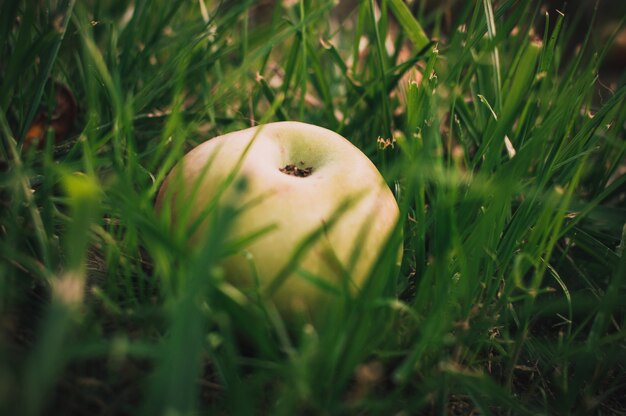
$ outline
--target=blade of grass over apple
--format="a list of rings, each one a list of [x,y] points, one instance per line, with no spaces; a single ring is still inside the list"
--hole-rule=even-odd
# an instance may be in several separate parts
[[[315,242],[321,238],[330,231],[341,217],[343,215],[356,205],[363,196],[363,194],[348,197],[339,204],[325,221],[312,231],[294,248],[293,252],[284,266],[275,276],[271,278],[271,282],[267,286],[264,291],[264,296],[269,299],[275,294],[291,275],[294,271],[299,262],[306,254]]]

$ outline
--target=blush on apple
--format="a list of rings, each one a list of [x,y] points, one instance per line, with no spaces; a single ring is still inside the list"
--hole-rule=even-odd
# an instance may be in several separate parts
[[[222,263],[227,280],[243,290],[256,287],[270,296],[280,310],[290,311],[314,308],[324,293],[334,292],[320,287],[355,291],[362,285],[398,220],[399,210],[393,195],[373,163],[356,147],[340,135],[325,128],[298,122],[277,122],[238,131],[214,138],[192,149],[167,177],[158,194],[156,206],[160,212],[167,203],[173,227],[181,227],[179,215],[188,206],[192,214],[184,220],[187,225],[198,219],[207,206],[219,197],[217,206],[231,205],[238,209],[244,207],[234,221],[226,240],[235,241],[270,226],[275,226],[248,244],[242,252],[228,257]],[[311,241],[293,269],[283,273],[295,250],[308,238],[315,234],[317,238]],[[196,244],[208,227],[204,220],[193,234],[189,244]],[[286,279],[279,284],[275,279],[279,275]],[[246,184],[244,191],[239,185],[243,180]],[[223,189],[225,183],[231,184]]]

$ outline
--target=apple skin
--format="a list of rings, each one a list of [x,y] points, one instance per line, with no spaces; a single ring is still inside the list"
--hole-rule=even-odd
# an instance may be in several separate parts
[[[218,206],[230,205],[238,209],[250,203],[236,218],[226,239],[238,239],[270,225],[277,227],[253,240],[246,248],[246,252],[230,256],[222,262],[227,281],[244,290],[259,284],[261,293],[287,263],[295,249],[308,235],[326,224],[339,205],[353,197],[355,202],[307,249],[298,266],[340,290],[345,286],[345,270],[349,269],[351,291],[357,290],[366,278],[399,218],[399,208],[392,193],[374,164],[355,146],[337,133],[321,127],[299,122],[276,122],[234,132],[211,139],[191,150],[167,177],[158,194],[156,208],[161,212],[167,199],[172,227],[177,227],[177,212],[192,203],[189,225],[215,197],[231,172],[241,163],[235,178],[221,195]],[[271,297],[280,311],[314,310],[324,291],[294,271]],[[292,164],[302,172],[310,168],[310,175],[305,177],[293,176],[280,170]],[[196,244],[207,230],[206,220],[193,234],[190,244]],[[195,183],[200,188],[195,197],[190,196]],[[357,257],[350,268],[350,260],[356,247]],[[242,177],[246,184],[245,189],[236,185]],[[252,272],[249,258],[251,258],[259,278]]]

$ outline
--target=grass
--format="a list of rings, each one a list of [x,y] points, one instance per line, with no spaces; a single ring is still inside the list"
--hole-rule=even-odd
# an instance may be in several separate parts
[[[606,16],[584,24],[587,11],[582,4],[562,12],[531,2],[485,0],[430,7],[393,0],[350,2],[158,2],[53,0],[33,3],[24,1],[0,2],[0,323],[0,414],[256,414],[616,414],[626,412],[624,303],[626,271],[625,74],[605,75],[613,37],[603,32]],[[214,219],[212,230],[195,250],[186,250],[184,232],[172,235],[152,204],[167,173],[187,150],[211,137],[255,124],[279,120],[301,120],[336,130],[362,149],[382,171],[401,206],[402,219],[361,294],[329,306],[329,318],[315,325],[290,326],[270,304],[255,304],[226,282],[218,267],[227,250],[223,238],[236,211]],[[79,109],[69,133],[55,141],[54,109],[59,84],[71,91]],[[35,125],[42,128],[49,140],[39,149],[24,139]],[[393,267],[394,252],[403,238],[404,256],[400,271]]]

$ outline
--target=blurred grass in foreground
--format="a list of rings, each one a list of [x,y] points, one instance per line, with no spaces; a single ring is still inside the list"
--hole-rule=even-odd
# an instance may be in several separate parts
[[[544,10],[539,2],[496,1],[454,2],[447,6],[412,5],[397,0],[349,2],[149,2],[56,1],[5,1],[0,4],[0,414],[187,414],[210,411],[232,414],[357,413],[608,414],[626,411],[624,303],[626,271],[626,102],[625,71],[600,71],[624,22],[601,21],[583,25],[588,9]],[[260,308],[226,283],[218,266],[223,250],[222,235],[235,213],[216,219],[214,231],[195,252],[185,249],[183,233],[172,236],[154,210],[153,199],[166,174],[187,150],[210,137],[257,123],[284,119],[306,121],[338,131],[362,149],[383,172],[400,203],[404,219],[360,297],[329,307],[329,320],[290,330],[270,305]],[[78,103],[69,134],[55,142],[59,84],[66,86]],[[399,276],[391,271],[401,228],[405,258]],[[24,138],[40,128],[49,139],[40,147]]]

